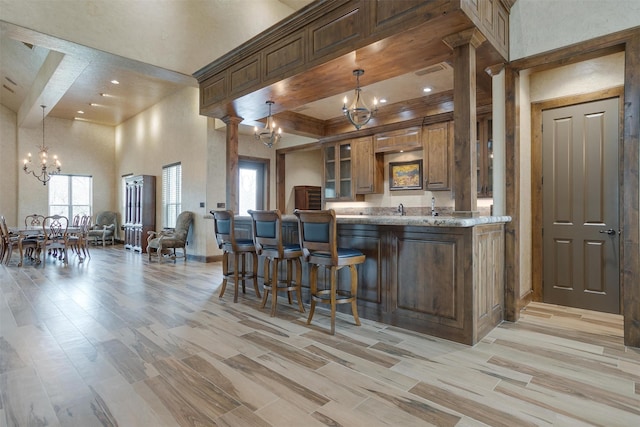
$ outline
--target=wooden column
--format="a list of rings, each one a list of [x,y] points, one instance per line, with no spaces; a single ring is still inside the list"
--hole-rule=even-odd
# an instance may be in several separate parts
[[[477,29],[473,28],[447,37],[443,40],[454,52],[454,150],[454,173],[453,186],[455,197],[455,216],[478,216],[477,205],[477,192],[476,115],[476,48],[486,39]]]
[[[238,148],[239,140],[238,125],[242,122],[243,118],[226,116],[221,119],[226,125],[226,167],[227,171],[226,192],[226,208],[237,214],[239,208],[238,195],[239,179]]]
[[[519,84],[518,73],[508,66],[505,70],[505,179],[505,202],[506,214],[511,216],[512,220],[505,224],[505,270],[506,274],[505,283],[505,306],[504,319],[508,321],[518,321],[521,309],[518,305],[520,293],[520,263],[519,259],[520,247],[520,217],[519,213],[520,199],[520,180],[519,176],[520,170],[519,161],[520,157],[519,142],[519,102],[518,98]]]
[[[624,127],[623,142],[622,211],[622,232],[619,236],[622,240],[622,264],[621,285],[623,294],[624,342],[626,346],[640,347],[640,260],[639,171],[640,117],[640,33],[636,33],[626,44],[625,49]]]

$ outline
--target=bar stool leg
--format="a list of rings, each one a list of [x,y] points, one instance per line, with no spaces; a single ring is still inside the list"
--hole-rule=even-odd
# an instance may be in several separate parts
[[[238,253],[234,253],[234,303],[237,303],[238,299],[239,283],[239,276],[240,256]],[[243,292],[244,290],[244,278],[243,280]],[[243,262],[244,260],[244,254],[243,256]],[[244,265],[243,268],[244,270]]]
[[[330,277],[330,295],[331,317],[331,335],[335,335],[335,327],[336,305],[336,291],[337,293],[336,284],[337,269],[335,266],[331,266]]]
[[[251,253],[252,257],[252,274],[253,282],[255,293],[257,298],[260,298],[261,296],[258,285],[258,276],[257,272],[258,268],[258,258],[257,253],[253,252]]]
[[[263,292],[264,292],[261,305],[261,308],[264,308],[266,304],[268,298],[270,286],[269,279],[270,281],[270,258],[265,258],[264,260],[263,275],[264,279],[263,286]]]
[[[275,258],[272,260],[273,264],[273,268],[271,274],[272,299],[271,308],[271,317],[274,317],[276,314],[277,305],[278,285],[278,269],[280,258]]]
[[[223,254],[223,258],[222,262],[223,266],[223,280],[219,297],[221,299],[226,289],[229,271],[228,270],[228,252],[224,252]]]
[[[294,260],[296,271],[296,290],[298,303],[300,313],[304,313],[305,311],[302,300],[301,284],[302,280],[302,264],[299,258],[297,258]]]
[[[291,292],[294,292],[291,288],[291,282],[293,279],[293,260],[288,258],[287,263],[287,297],[289,301],[289,305],[293,304],[293,299],[291,299]]]
[[[310,303],[310,309],[309,316],[307,322],[308,326],[310,324],[314,314],[316,304],[315,295],[317,291],[318,264],[313,264],[310,269],[309,276],[310,274],[310,292],[311,296]]]
[[[358,281],[357,273],[357,269],[355,265],[350,265],[351,279],[351,298],[353,298],[352,303],[351,301],[352,312],[356,325],[359,326],[361,325],[360,322],[357,309],[357,302],[356,298]]]

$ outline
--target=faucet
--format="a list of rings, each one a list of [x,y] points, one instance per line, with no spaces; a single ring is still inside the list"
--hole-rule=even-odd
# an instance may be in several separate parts
[[[435,210],[435,197],[432,197],[431,202],[431,214],[432,216],[436,216],[438,215],[436,211]]]
[[[402,217],[403,216],[405,215],[404,205],[401,203],[400,203],[397,209],[397,213],[398,211]]]

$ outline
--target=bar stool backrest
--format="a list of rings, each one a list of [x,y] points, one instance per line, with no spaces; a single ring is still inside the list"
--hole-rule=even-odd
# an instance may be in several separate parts
[[[273,250],[277,251],[280,258],[284,257],[284,247],[282,239],[282,220],[280,210],[250,210],[249,213],[252,219],[252,234],[257,254],[261,255],[264,249]]]
[[[303,256],[306,261],[310,261],[315,251],[329,256],[333,264],[338,264],[337,226],[335,212],[333,209],[325,210],[296,210],[294,212],[298,219],[300,245],[303,252]]]

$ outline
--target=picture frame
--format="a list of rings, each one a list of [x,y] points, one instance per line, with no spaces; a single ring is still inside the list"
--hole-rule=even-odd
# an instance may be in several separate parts
[[[389,162],[389,190],[406,190],[423,189],[423,179],[422,160],[414,160],[416,161],[396,162]]]

